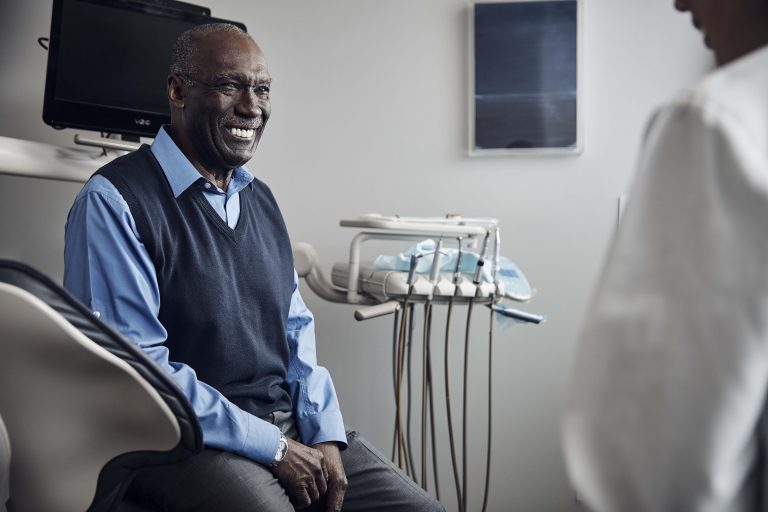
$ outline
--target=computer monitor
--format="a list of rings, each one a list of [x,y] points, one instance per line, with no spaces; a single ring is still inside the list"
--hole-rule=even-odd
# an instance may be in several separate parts
[[[171,48],[178,35],[192,26],[209,23],[231,23],[245,30],[242,23],[210,17],[210,9],[170,0],[54,0],[50,36],[43,116],[44,123],[56,128],[74,128],[136,136],[154,137],[161,125],[170,121],[167,93],[167,80]]]

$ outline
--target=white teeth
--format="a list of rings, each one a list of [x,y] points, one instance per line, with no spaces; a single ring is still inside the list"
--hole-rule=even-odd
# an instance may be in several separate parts
[[[251,129],[230,128],[230,133],[235,136],[242,138],[251,138],[254,136],[255,130]]]

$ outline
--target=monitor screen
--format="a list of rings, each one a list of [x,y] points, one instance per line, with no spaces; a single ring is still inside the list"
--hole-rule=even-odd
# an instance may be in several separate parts
[[[143,136],[154,136],[161,125],[170,121],[167,93],[167,80],[171,48],[180,33],[195,25],[218,22],[232,23],[244,29],[244,24],[205,16],[206,9],[169,1],[154,3],[129,0],[54,0],[53,8],[43,115],[44,122],[56,128],[68,127]]]

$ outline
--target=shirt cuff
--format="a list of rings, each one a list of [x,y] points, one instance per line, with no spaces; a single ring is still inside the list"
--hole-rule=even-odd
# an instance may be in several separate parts
[[[270,465],[273,461],[279,447],[279,442],[281,433],[278,427],[257,417],[247,413],[245,413],[247,424],[247,433],[242,447],[239,453],[244,456],[259,463],[266,465]]]
[[[340,412],[336,411],[329,411],[325,412],[319,412],[298,418],[296,422],[302,441],[309,446],[326,442],[336,442],[341,444],[340,449],[344,450],[347,446],[347,441],[343,419]]]

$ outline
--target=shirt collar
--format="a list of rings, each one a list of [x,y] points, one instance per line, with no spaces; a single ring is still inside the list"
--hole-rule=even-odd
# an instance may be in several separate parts
[[[159,131],[151,146],[151,150],[161,167],[169,183],[175,198],[179,197],[187,188],[199,180],[204,179],[178,147],[168,133],[164,125]],[[245,167],[243,166],[234,169],[231,181],[227,190],[227,197],[235,194],[251,183],[254,177]]]

